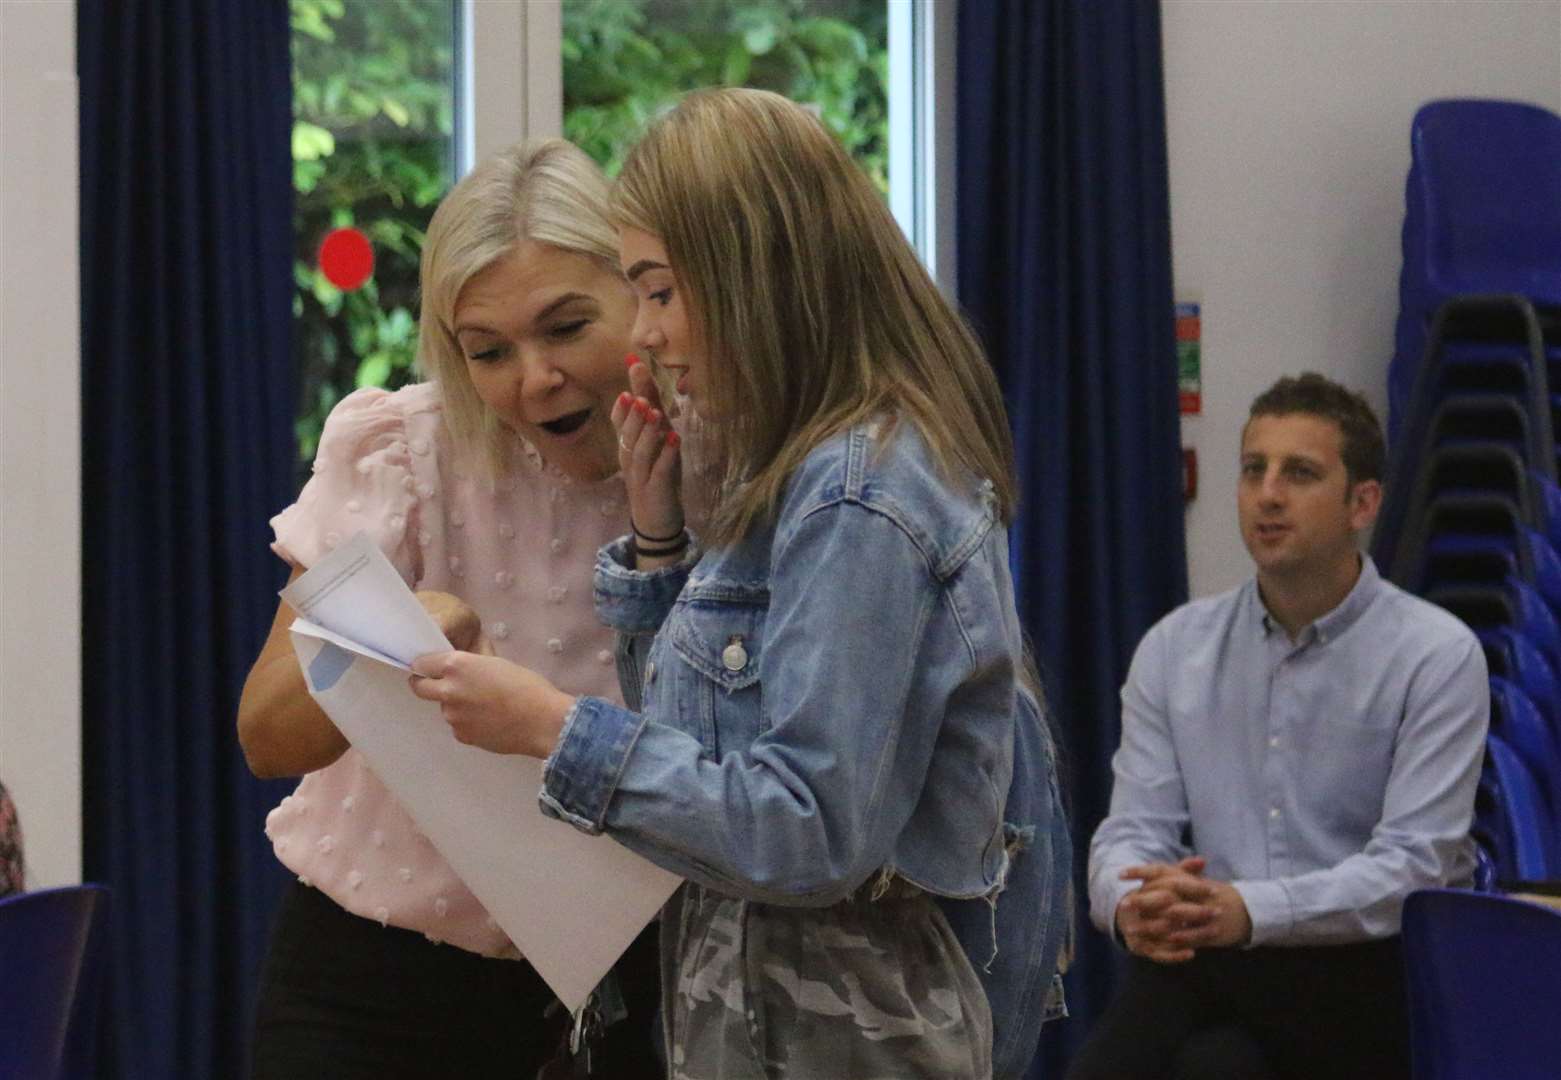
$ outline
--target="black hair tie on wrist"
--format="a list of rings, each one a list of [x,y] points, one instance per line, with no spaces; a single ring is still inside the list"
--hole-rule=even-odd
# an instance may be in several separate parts
[[[679,555],[688,549],[690,542],[686,529],[679,534],[677,542],[660,547],[647,548],[640,545],[638,534],[630,537],[630,550],[635,556],[660,557]]]
[[[631,517],[630,522],[632,531],[637,539],[641,539],[652,544],[666,544],[681,539],[686,547],[686,527],[681,527],[669,536],[659,537],[649,535],[639,530]]]

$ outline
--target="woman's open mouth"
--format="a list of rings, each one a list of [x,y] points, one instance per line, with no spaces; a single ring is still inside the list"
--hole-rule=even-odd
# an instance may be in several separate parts
[[[679,395],[687,396],[688,390],[687,382],[689,369],[685,366],[677,365],[663,365],[664,370],[673,375],[675,380],[675,390]]]
[[[590,407],[582,410],[566,414],[549,421],[539,422],[538,426],[550,433],[557,436],[569,435],[578,430],[589,420],[593,411]]]

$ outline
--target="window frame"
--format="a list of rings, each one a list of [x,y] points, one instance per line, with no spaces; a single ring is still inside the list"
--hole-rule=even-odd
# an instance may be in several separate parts
[[[475,163],[515,141],[562,133],[562,0],[461,0],[460,19],[462,42],[457,113],[468,120],[458,126],[457,178],[465,175]]]

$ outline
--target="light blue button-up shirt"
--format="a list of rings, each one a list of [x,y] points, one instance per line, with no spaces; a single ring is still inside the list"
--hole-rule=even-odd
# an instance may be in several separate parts
[[[1456,618],[1382,580],[1369,558],[1363,558],[1361,576],[1342,603],[1292,639],[1265,610],[1255,582],[1178,608],[1149,631],[1136,652],[1122,696],[1122,742],[1113,760],[1115,781],[1109,815],[1095,834],[1089,855],[1091,914],[1096,925],[1111,933],[1118,903],[1139,884],[1117,878],[1125,866],[1205,855],[1207,877],[1233,882],[1252,916],[1252,945],[1321,945],[1384,937],[1398,933],[1403,898],[1413,889],[1468,882],[1473,864],[1470,824],[1489,714],[1486,663],[1475,636]]]

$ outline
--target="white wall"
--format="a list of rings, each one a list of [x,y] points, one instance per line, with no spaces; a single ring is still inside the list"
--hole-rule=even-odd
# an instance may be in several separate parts
[[[1489,96],[1531,101],[1561,112],[1561,0],[1164,0],[1162,6],[1176,296],[1203,302],[1203,416],[1184,420],[1184,442],[1198,449],[1201,491],[1187,513],[1190,585],[1195,596],[1237,585],[1251,570],[1234,522],[1234,488],[1240,429],[1251,399],[1280,375],[1315,369],[1364,392],[1385,418],[1386,368],[1392,351],[1409,127],[1415,109],[1430,98]]]
[[[0,776],[15,797],[23,831],[30,887],[47,887],[80,881],[80,622],[78,174],[74,4],[60,0],[6,0],[0,3],[0,280],[4,291],[0,313]]]

